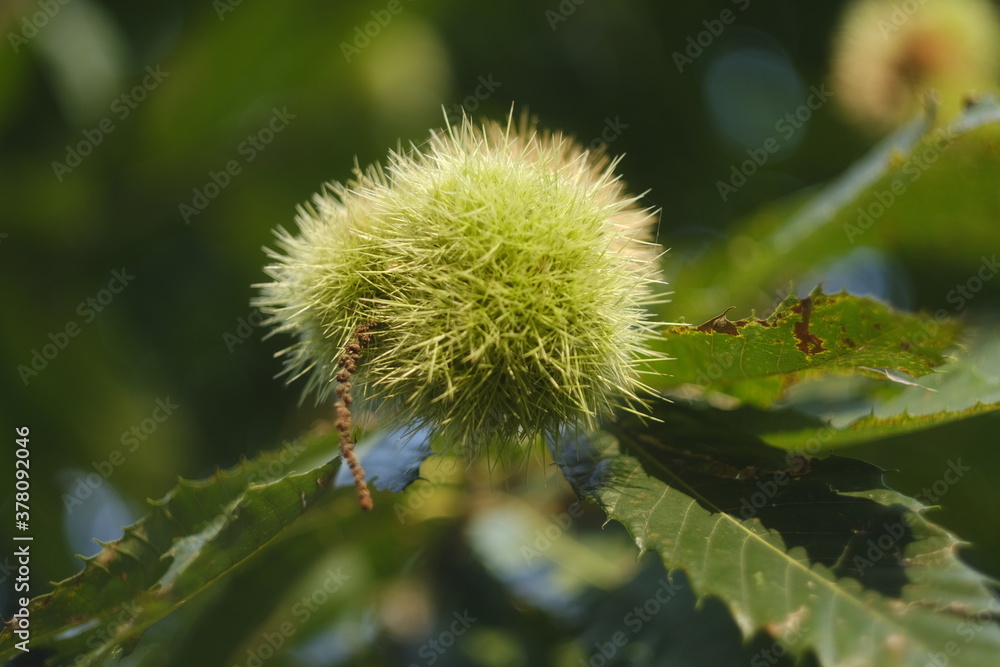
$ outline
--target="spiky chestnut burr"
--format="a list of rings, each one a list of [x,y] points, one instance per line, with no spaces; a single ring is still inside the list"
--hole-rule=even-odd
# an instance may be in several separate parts
[[[357,169],[347,184],[334,183],[297,212],[298,234],[277,229],[277,250],[265,249],[273,262],[265,268],[272,281],[261,285],[255,304],[268,314],[275,331],[291,334],[296,341],[281,352],[289,381],[307,375],[305,390],[324,400],[337,384],[345,356],[363,326],[366,340],[347,377],[363,399],[406,424],[428,428],[443,443],[474,453],[479,447],[529,441],[567,427],[592,427],[615,407],[638,408],[645,388],[638,376],[652,331],[646,307],[654,297],[656,246],[650,241],[655,213],[639,207],[613,172],[616,162],[584,150],[561,134],[537,132],[532,122],[475,125],[468,120],[433,133],[425,144],[391,152],[386,168]]]

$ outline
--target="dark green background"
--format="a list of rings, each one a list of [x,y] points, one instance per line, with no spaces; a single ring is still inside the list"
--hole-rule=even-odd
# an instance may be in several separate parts
[[[818,110],[789,149],[724,203],[715,188],[748,147],[724,138],[710,116],[708,80],[714,63],[741,49],[755,48],[787,63],[803,91],[828,79],[830,38],[842,3],[753,2],[742,13],[735,4],[587,0],[555,24],[558,1],[485,3],[401,0],[402,10],[348,63],[342,48],[387,2],[249,2],[219,12],[210,2],[138,3],[70,1],[16,53],[8,35],[22,31],[22,16],[40,11],[36,2],[7,2],[0,13],[0,277],[4,307],[0,325],[0,360],[7,448],[12,450],[14,425],[31,426],[35,591],[76,571],[72,552],[87,547],[66,537],[73,530],[109,540],[117,537],[114,526],[140,516],[143,498],[163,496],[178,475],[195,479],[304,432],[330,408],[297,405],[299,390],[272,379],[281,366],[272,356],[288,342],[240,326],[252,313],[249,303],[276,225],[293,226],[294,209],[327,181],[346,179],[356,159],[363,165],[382,158],[398,141],[419,143],[457,105],[493,118],[527,107],[546,127],[564,129],[590,145],[612,123],[623,127],[607,149],[626,156],[619,169],[631,188],[661,210],[660,240],[677,266],[696,261],[705,248],[725,241],[731,224],[764,203],[833,178],[867,151],[874,139],[849,125],[831,104]],[[849,452],[898,470],[888,481],[903,492],[915,492],[940,476],[948,460],[959,456],[974,469],[948,495],[938,519],[964,537],[988,547],[973,554],[978,566],[1000,575],[1000,546],[990,508],[997,507],[997,418],[986,417]],[[999,231],[994,247],[970,249],[937,264],[933,255],[884,256],[891,286],[882,294],[903,307],[937,309],[952,285],[979,267],[979,256],[1000,249]],[[62,497],[117,448],[125,460],[101,488],[111,497],[92,498],[67,521]],[[498,628],[518,628],[540,614],[557,627],[531,640],[526,656],[550,656],[546,636],[573,637],[578,627],[514,605],[493,621]],[[737,17],[681,74],[671,56],[728,7]],[[18,370],[72,319],[81,331],[27,386]],[[179,209],[234,159],[242,169],[188,225]],[[467,561],[454,578],[427,579],[433,584],[502,597],[497,581]],[[180,406],[133,452],[124,453],[122,434],[151,416],[158,398]],[[60,182],[52,165],[109,118],[114,129]],[[98,293],[121,267],[136,278],[89,323],[77,305]],[[295,116],[250,163],[239,146],[268,123],[275,108]],[[170,74],[125,116],[114,100],[141,83],[149,66]],[[773,82],[747,80],[746,108],[735,108],[730,118],[771,113],[763,103]],[[785,284],[760,285],[765,298],[738,306],[737,316],[775,304]],[[991,283],[968,312],[988,319],[996,310],[998,289]],[[698,311],[664,310],[667,318],[701,321],[719,313]],[[360,544],[382,542],[358,521],[350,538]],[[449,566],[434,549],[420,563],[429,571]],[[482,101],[473,97],[484,80],[499,83]],[[4,584],[3,613],[10,614],[9,577]],[[704,289],[675,282],[667,271],[672,290]],[[619,542],[622,532],[610,528],[600,535]],[[370,660],[394,661],[369,646]]]

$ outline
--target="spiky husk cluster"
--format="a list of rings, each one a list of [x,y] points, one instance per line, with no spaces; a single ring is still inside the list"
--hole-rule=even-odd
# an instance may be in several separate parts
[[[847,7],[836,36],[833,51],[833,74],[834,98],[852,119],[875,130],[884,130],[899,124],[918,112],[928,91],[934,90],[940,102],[939,111],[946,119],[957,113],[966,93],[994,89],[1000,69],[1000,23],[996,7],[988,0],[949,0],[945,2],[899,2],[895,0],[857,0]]]
[[[331,185],[297,213],[298,236],[278,228],[278,251],[267,250],[274,263],[265,268],[274,281],[262,285],[256,304],[269,313],[276,332],[290,333],[298,340],[283,352],[289,381],[308,375],[306,389],[325,399],[333,387],[340,357],[358,325],[368,325],[371,335],[353,379],[363,397],[409,425],[428,427],[446,443],[468,448],[527,440],[569,426],[592,426],[616,406],[635,407],[644,388],[638,377],[651,331],[644,305],[650,302],[656,252],[649,240],[653,212],[640,210],[613,173],[614,162],[582,150],[560,134],[539,134],[529,123],[475,126],[468,121],[432,134],[426,145],[390,154],[387,168],[356,169],[352,181]]]

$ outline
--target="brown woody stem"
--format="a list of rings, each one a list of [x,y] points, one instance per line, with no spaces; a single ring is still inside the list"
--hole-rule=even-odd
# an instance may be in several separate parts
[[[338,400],[333,404],[337,416],[336,427],[340,434],[340,454],[351,470],[358,493],[359,504],[364,511],[373,510],[373,502],[365,478],[365,473],[354,451],[355,444],[351,439],[352,418],[350,409],[353,400],[350,391],[352,386],[350,380],[357,367],[361,350],[369,344],[374,323],[368,323],[357,326],[353,340],[346,345],[345,352],[339,360],[340,370],[336,376],[338,383],[336,390]]]

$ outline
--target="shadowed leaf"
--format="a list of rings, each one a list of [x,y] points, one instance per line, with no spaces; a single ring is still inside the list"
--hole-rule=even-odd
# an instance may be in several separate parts
[[[327,482],[339,468],[339,458],[313,468],[312,458],[326,459],[337,449],[333,438],[318,435],[219,471],[204,481],[181,480],[165,497],[152,502],[149,515],[125,529],[122,539],[103,544],[101,552],[87,559],[82,571],[56,585],[55,590],[30,601],[32,650],[53,650],[58,656],[85,659],[87,665],[119,653],[134,644],[148,627],[162,619],[273,543],[305,512],[322,500],[340,499],[346,512],[358,512],[353,485],[335,488]],[[397,437],[385,437],[368,447],[369,475],[401,490],[416,478],[420,462],[429,454],[425,440],[410,440],[405,451],[399,452]],[[18,653],[11,625],[0,632],[0,660],[8,660]],[[395,455],[386,455],[381,449],[394,449]]]
[[[1000,135],[1000,101],[988,96],[966,110],[963,116],[948,126],[936,128],[932,118],[923,114],[885,139],[837,178],[792,200],[770,205],[735,225],[726,240],[692,262],[677,252],[677,260],[667,259],[667,271],[672,283],[685,286],[673,295],[671,304],[663,310],[666,320],[705,318],[735,303],[763,309],[774,303],[775,293],[825,268],[832,258],[842,257],[862,246],[906,256],[916,263],[953,264],[964,271],[974,270],[981,259],[995,261],[997,206],[994,184],[1000,176],[1000,162],[996,158]]]
[[[618,438],[605,434],[562,444],[556,458],[580,494],[595,499],[611,517],[625,525],[641,550],[659,552],[669,570],[685,570],[698,596],[717,595],[727,604],[746,636],[763,629],[777,638],[792,632],[797,640],[787,646],[796,656],[812,649],[823,663],[920,667],[951,643],[961,648],[949,665],[987,665],[1000,651],[1000,631],[991,619],[1000,609],[989,580],[957,559],[958,539],[923,518],[923,505],[884,486],[881,469],[859,461],[835,457],[819,460],[793,456],[766,446],[752,436],[729,427],[713,413],[703,414],[675,405],[661,404],[654,414],[664,421],[650,428],[629,418],[616,427]]]

